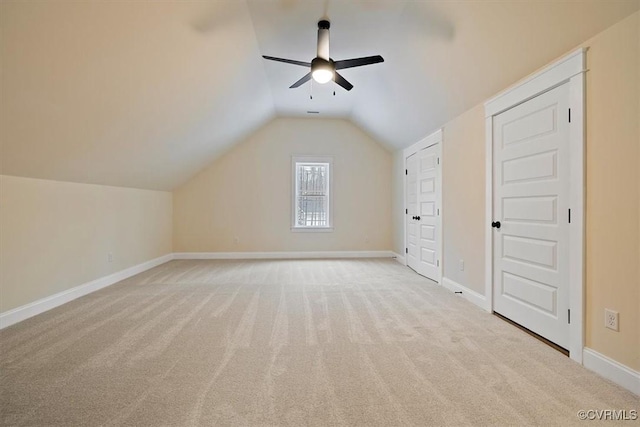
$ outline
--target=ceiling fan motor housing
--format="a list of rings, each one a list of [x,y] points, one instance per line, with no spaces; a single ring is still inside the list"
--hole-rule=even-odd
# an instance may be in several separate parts
[[[312,72],[316,70],[323,69],[325,69],[331,71],[335,71],[335,66],[332,60],[327,60],[323,58],[317,57],[318,58],[314,58],[311,62],[311,68]]]

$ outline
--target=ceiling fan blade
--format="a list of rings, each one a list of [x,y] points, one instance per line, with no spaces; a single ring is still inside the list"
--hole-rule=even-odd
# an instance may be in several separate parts
[[[342,69],[358,67],[378,63],[385,62],[381,55],[377,55],[373,56],[358,58],[336,61],[335,62],[335,69],[338,70]]]
[[[311,65],[310,63],[306,62],[299,61],[287,59],[268,56],[263,56],[263,58],[269,60],[275,61],[297,65],[301,66],[310,67]]]
[[[338,73],[336,71],[334,74],[334,81],[339,85],[348,91],[350,91],[353,87],[354,86]]]
[[[296,88],[300,86],[310,80],[312,76],[311,72],[310,72],[293,84],[290,88]]]

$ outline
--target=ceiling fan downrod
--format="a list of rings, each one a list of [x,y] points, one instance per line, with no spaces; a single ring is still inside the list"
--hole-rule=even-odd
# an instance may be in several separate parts
[[[322,20],[318,22],[318,32],[317,53],[317,57],[329,61],[330,59],[329,49],[330,47],[330,31],[329,33],[330,26],[330,22],[326,20]]]

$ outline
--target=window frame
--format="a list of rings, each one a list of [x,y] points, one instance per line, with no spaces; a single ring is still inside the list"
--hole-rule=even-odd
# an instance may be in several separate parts
[[[291,232],[331,232],[334,230],[333,215],[333,183],[334,179],[333,156],[321,156],[299,155],[293,155],[291,161]],[[297,195],[297,163],[324,163],[328,165],[328,171],[327,202],[328,206],[327,211],[327,226],[299,226],[296,221],[297,215],[296,209],[297,205],[296,201]]]

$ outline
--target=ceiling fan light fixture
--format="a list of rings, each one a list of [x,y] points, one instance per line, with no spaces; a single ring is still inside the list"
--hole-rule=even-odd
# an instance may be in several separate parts
[[[311,71],[312,77],[316,82],[320,84],[324,84],[334,79],[335,68],[331,62],[320,58],[315,58],[312,62]]]
[[[332,71],[331,70],[323,69],[320,69],[313,71],[312,76],[314,80],[315,81],[320,84],[324,84],[332,80],[334,75]]]

